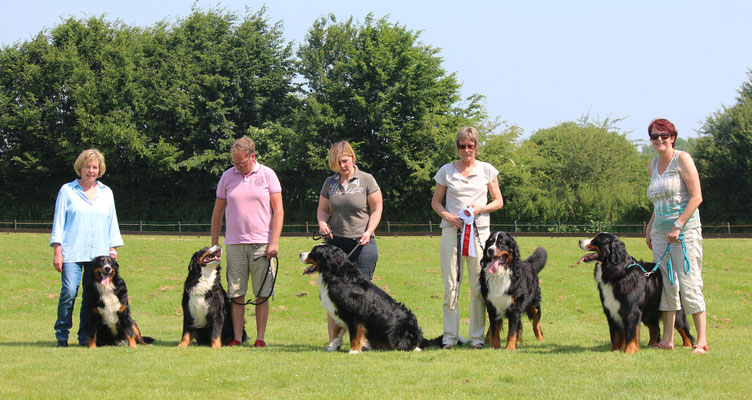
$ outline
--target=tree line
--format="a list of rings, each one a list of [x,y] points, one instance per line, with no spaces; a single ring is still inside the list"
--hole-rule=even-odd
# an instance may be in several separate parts
[[[101,180],[113,188],[120,220],[205,222],[210,216],[219,175],[230,166],[229,146],[243,134],[255,141],[259,160],[276,171],[282,184],[287,221],[312,221],[323,179],[331,173],[326,162],[331,144],[348,139],[357,151],[359,168],[374,174],[382,189],[385,203],[384,218],[401,221],[424,221],[435,218],[430,206],[434,175],[441,165],[456,158],[454,139],[458,127],[471,124],[480,130],[482,145],[478,158],[496,165],[506,205],[494,221],[629,222],[649,219],[651,208],[646,196],[650,152],[641,151],[610,121],[592,121],[586,117],[538,131],[523,141],[520,129],[487,114],[482,93],[463,98],[456,75],[445,70],[438,49],[420,41],[419,33],[383,18],[339,19],[332,15],[314,20],[301,44],[284,41],[282,23],[269,21],[263,9],[243,13],[195,9],[186,18],[137,28],[101,17],[70,18],[24,42],[4,47],[0,53],[0,168],[2,182],[0,218],[43,220],[51,218],[58,188],[75,177],[71,164],[82,149],[96,147],[106,155],[107,173]],[[739,92],[738,103],[709,116],[701,137],[681,145],[689,145],[698,165],[706,200],[701,209],[704,219],[740,222],[752,220],[745,194],[751,190],[752,118],[750,81]]]

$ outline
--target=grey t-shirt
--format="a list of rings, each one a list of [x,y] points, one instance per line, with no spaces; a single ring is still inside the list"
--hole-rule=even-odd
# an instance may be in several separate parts
[[[323,198],[328,199],[331,215],[328,223],[334,235],[353,239],[360,238],[366,229],[371,211],[368,205],[367,196],[380,190],[378,185],[372,175],[362,171],[356,167],[352,178],[346,182],[344,186],[340,184],[340,174],[336,173],[325,180],[320,194]]]

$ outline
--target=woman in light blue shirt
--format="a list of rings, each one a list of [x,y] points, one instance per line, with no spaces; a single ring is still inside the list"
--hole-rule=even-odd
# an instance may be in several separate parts
[[[82,151],[74,163],[74,170],[80,178],[64,185],[60,189],[56,201],[50,245],[54,249],[53,266],[61,275],[62,284],[58,306],[58,315],[54,327],[58,347],[67,347],[69,331],[72,326],[72,313],[83,273],[84,287],[91,278],[91,261],[94,257],[107,255],[117,258],[116,248],[124,244],[119,229],[112,190],[97,180],[106,170],[104,156],[96,148]],[[79,345],[87,345],[87,323],[82,301],[78,338]]]

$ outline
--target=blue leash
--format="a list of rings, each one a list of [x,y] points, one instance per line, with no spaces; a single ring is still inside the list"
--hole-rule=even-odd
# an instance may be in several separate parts
[[[670,251],[670,243],[668,243],[666,249],[658,262],[652,270],[648,272],[638,263],[633,259],[632,263],[626,268],[628,269],[634,266],[639,266],[645,274],[645,276],[649,276],[657,270],[665,257]],[[690,268],[686,250],[686,243],[684,239],[684,233],[680,233],[678,236],[678,240],[682,247],[682,252],[684,257],[683,264],[683,270],[686,276],[689,274]],[[667,263],[667,272],[671,286],[674,282],[673,269],[671,257],[669,255]]]

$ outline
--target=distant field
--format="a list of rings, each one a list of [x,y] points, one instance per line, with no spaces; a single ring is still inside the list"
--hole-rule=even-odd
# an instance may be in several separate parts
[[[592,265],[574,265],[583,252],[577,247],[577,238],[522,237],[518,239],[524,257],[539,245],[549,251],[549,261],[541,275],[544,343],[536,342],[525,319],[522,345],[518,351],[454,349],[447,351],[431,349],[420,352],[368,352],[356,355],[323,352],[327,340],[325,316],[318,299],[315,277],[303,276],[297,253],[309,250],[315,242],[307,238],[282,238],[279,275],[264,349],[236,348],[213,349],[201,347],[175,348],[181,336],[182,313],[180,301],[189,258],[194,251],[208,244],[208,237],[125,236],[126,246],[119,251],[120,271],[130,290],[132,311],[144,334],[156,338],[156,344],[138,348],[56,349],[53,327],[60,284],[59,275],[51,266],[52,254],[46,234],[2,233],[0,243],[0,398],[416,398],[752,398],[750,343],[752,339],[752,239],[705,239],[703,272],[708,313],[710,355],[693,356],[687,348],[665,351],[646,349],[634,355],[609,352],[608,330],[592,275]],[[441,333],[442,287],[438,257],[439,237],[379,237],[380,258],[373,281],[414,311],[426,336],[435,337]],[[652,257],[642,238],[624,238],[629,252],[640,259]],[[463,281],[461,304],[461,334],[468,335],[468,288]],[[256,333],[252,311],[248,309],[246,327],[251,337]],[[647,329],[642,329],[643,345],[647,342]],[[73,324],[78,324],[78,301]]]

